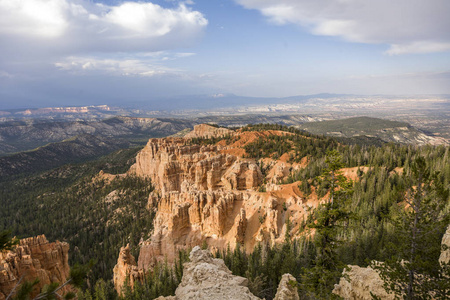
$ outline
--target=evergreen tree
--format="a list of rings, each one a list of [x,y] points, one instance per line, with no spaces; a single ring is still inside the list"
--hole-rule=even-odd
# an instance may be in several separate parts
[[[11,236],[11,232],[7,230],[5,230],[0,232],[0,252],[3,251],[13,250],[11,249],[15,248],[13,247],[19,243],[19,240],[16,238],[12,238]]]
[[[418,157],[412,164],[409,177],[408,188],[405,194],[403,202],[399,203],[393,213],[392,220],[396,229],[396,241],[389,244],[389,248],[392,253],[391,257],[381,264],[373,263],[374,268],[380,271],[380,275],[385,282],[386,291],[394,293],[399,297],[410,300],[415,299],[448,299],[450,295],[450,282],[444,273],[449,271],[440,266],[438,259],[441,251],[441,239],[449,220],[449,215],[444,213],[444,208],[448,203],[449,193],[438,178],[439,174],[432,174],[423,157]]]
[[[347,203],[351,196],[352,190],[352,183],[345,178],[339,170],[344,166],[340,154],[335,150],[327,152],[326,163],[327,165],[320,180],[322,182],[327,182],[329,196],[326,201],[317,208],[312,222],[307,226],[315,230],[314,243],[317,250],[316,257],[313,263],[313,267],[304,270],[303,280],[304,288],[321,298],[332,298],[331,290],[339,278],[344,265],[338,256],[337,249],[342,242],[338,235],[339,231],[351,215],[345,208]]]

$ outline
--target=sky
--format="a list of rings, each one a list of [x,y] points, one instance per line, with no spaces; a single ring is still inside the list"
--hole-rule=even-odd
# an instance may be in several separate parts
[[[126,106],[132,103],[157,103],[176,95],[208,95],[233,94],[252,97],[282,97],[323,93],[356,94],[450,94],[450,1],[443,0],[182,0],[121,1],[115,0],[0,0],[0,109],[33,107],[111,104]]]

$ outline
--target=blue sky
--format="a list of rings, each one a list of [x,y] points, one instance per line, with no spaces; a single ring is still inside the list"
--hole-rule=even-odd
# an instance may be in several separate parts
[[[382,0],[376,1],[354,0],[210,0],[185,1],[165,0],[141,1],[95,0],[0,0],[0,108],[82,105],[103,103],[120,104],[160,101],[161,97],[174,95],[230,93],[247,96],[279,97],[320,93],[383,94],[450,94],[450,0]]]

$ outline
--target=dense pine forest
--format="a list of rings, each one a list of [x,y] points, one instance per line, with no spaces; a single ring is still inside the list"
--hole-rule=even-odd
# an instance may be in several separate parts
[[[386,269],[380,269],[385,278],[397,278],[395,282],[385,279],[391,291],[401,294],[402,278],[409,274],[401,274],[395,263],[399,258],[410,262],[410,270],[432,279],[427,291],[413,290],[416,299],[427,298],[428,291],[433,291],[436,299],[449,299],[449,282],[437,273],[441,238],[450,221],[450,160],[448,146],[418,146],[384,143],[374,139],[339,139],[312,135],[296,129],[274,124],[260,124],[243,127],[242,131],[273,130],[286,131],[287,135],[271,135],[245,145],[246,157],[257,159],[268,157],[277,159],[288,152],[290,162],[297,163],[307,156],[308,165],[291,173],[283,184],[299,182],[299,188],[306,196],[314,192],[328,199],[315,210],[311,210],[306,220],[290,220],[286,222],[301,222],[299,238],[292,240],[288,234],[283,244],[275,245],[258,244],[250,255],[245,253],[241,247],[215,252],[216,257],[222,258],[233,273],[249,279],[249,288],[257,297],[273,299],[282,274],[290,273],[297,278],[300,299],[327,299],[338,298],[330,293],[346,265],[369,266],[375,261],[386,262]],[[136,257],[138,242],[151,234],[154,211],[146,208],[148,195],[152,189],[151,181],[128,176],[117,178],[110,182],[96,178],[100,170],[115,174],[123,173],[128,169],[139,148],[119,151],[92,162],[68,165],[36,175],[5,178],[0,181],[0,230],[8,229],[20,237],[44,234],[51,240],[63,240],[70,243],[70,263],[87,263],[91,258],[96,260],[83,290],[79,294],[79,299],[113,299],[118,297],[111,284],[112,270],[121,247],[129,242]],[[188,260],[188,251],[180,252],[178,260],[172,265],[162,263],[132,290],[127,287],[123,299],[153,299],[160,295],[172,295],[181,279],[183,270],[182,263]],[[358,167],[357,179],[352,181],[341,175],[341,168]],[[231,136],[221,138],[192,140],[191,143],[212,144],[224,138],[228,144],[234,140]],[[428,234],[411,235],[411,227]],[[414,257],[410,255],[411,245],[415,245]]]
[[[93,283],[100,278],[110,279],[120,246],[129,243],[136,255],[137,245],[142,238],[146,238],[152,228],[153,212],[146,209],[148,195],[152,189],[151,181],[128,176],[107,182],[96,177],[101,170],[113,174],[125,173],[134,161],[136,154],[141,148],[136,148],[117,151],[96,161],[79,164],[71,164],[30,177],[4,178],[0,183],[1,202],[0,219],[0,228],[10,230],[19,237],[25,237],[43,234],[50,240],[67,241],[70,245],[70,264],[77,262],[85,264],[92,259],[97,261],[90,274]]]

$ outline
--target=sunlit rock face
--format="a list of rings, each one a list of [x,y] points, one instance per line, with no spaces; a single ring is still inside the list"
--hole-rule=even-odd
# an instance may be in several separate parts
[[[200,124],[193,127],[195,128],[184,137],[185,139],[198,138],[208,138],[219,137],[229,135],[233,135],[235,131],[225,128],[220,128],[206,124]]]
[[[307,214],[309,208],[318,204],[317,198],[305,199],[298,188],[299,182],[281,185],[275,183],[285,179],[291,169],[301,167],[301,164],[294,165],[287,162],[288,157],[283,157],[283,161],[273,160],[266,157],[262,163],[246,157],[244,145],[267,135],[284,135],[289,133],[275,131],[259,132],[235,132],[229,135],[227,130],[217,130],[209,125],[212,129],[197,126],[193,137],[208,137],[225,134],[233,137],[213,144],[195,144],[191,138],[172,138],[150,139],[146,146],[137,156],[136,162],[127,173],[142,177],[150,178],[156,189],[149,195],[148,208],[155,211],[154,228],[150,239],[141,242],[137,267],[145,272],[153,267],[156,262],[167,260],[170,264],[177,258],[179,250],[187,250],[204,243],[212,250],[225,249],[229,246],[232,250],[239,244],[245,251],[251,252],[256,244],[261,242],[273,245],[284,240],[287,227],[287,219],[291,221],[290,226],[291,234],[298,232],[301,221]],[[265,179],[262,173],[261,164],[268,165]]]
[[[243,242],[247,223],[246,216],[242,203],[251,197],[262,182],[262,175],[260,169],[254,162],[245,160],[233,155],[221,153],[221,147],[214,145],[207,146],[187,145],[187,139],[167,138],[165,139],[151,139],[143,150],[138,154],[136,163],[129,172],[144,177],[150,177],[155,186],[155,191],[149,196],[149,207],[157,207],[152,238],[144,243],[141,247],[138,263],[139,268],[145,269],[149,268],[156,258],[166,257],[170,262],[176,255],[178,250],[191,248],[208,238],[216,247],[228,243],[234,244]]]
[[[262,176],[258,167],[253,163],[241,160],[237,157],[233,155],[220,153],[221,147],[213,145],[204,146],[196,145],[186,145],[186,140],[173,138],[165,139],[151,139],[146,146],[137,156],[136,163],[132,168],[130,172],[143,177],[150,177],[157,190],[164,196],[170,192],[177,191],[181,192],[186,189],[204,191],[212,191],[220,189],[229,190],[244,190],[256,188],[261,184]]]
[[[129,244],[125,247],[121,247],[118,260],[113,270],[113,281],[119,295],[123,295],[122,294],[124,286],[127,280],[131,288],[133,288],[136,282],[142,282],[145,276],[144,271],[138,269],[134,256],[131,254]]]
[[[39,236],[21,239],[19,245],[12,251],[0,252],[0,299],[5,299],[22,278],[21,282],[28,281],[33,282],[36,278],[40,280],[36,286],[31,296],[36,296],[43,286],[55,282],[63,283],[68,279],[70,270],[68,262],[68,257],[69,245],[64,242],[56,242],[50,243],[43,234]],[[70,290],[70,286],[67,286],[62,289],[63,293]]]
[[[274,300],[298,300],[300,299],[298,294],[297,287],[297,282],[295,278],[290,274],[284,274],[279,284]]]

